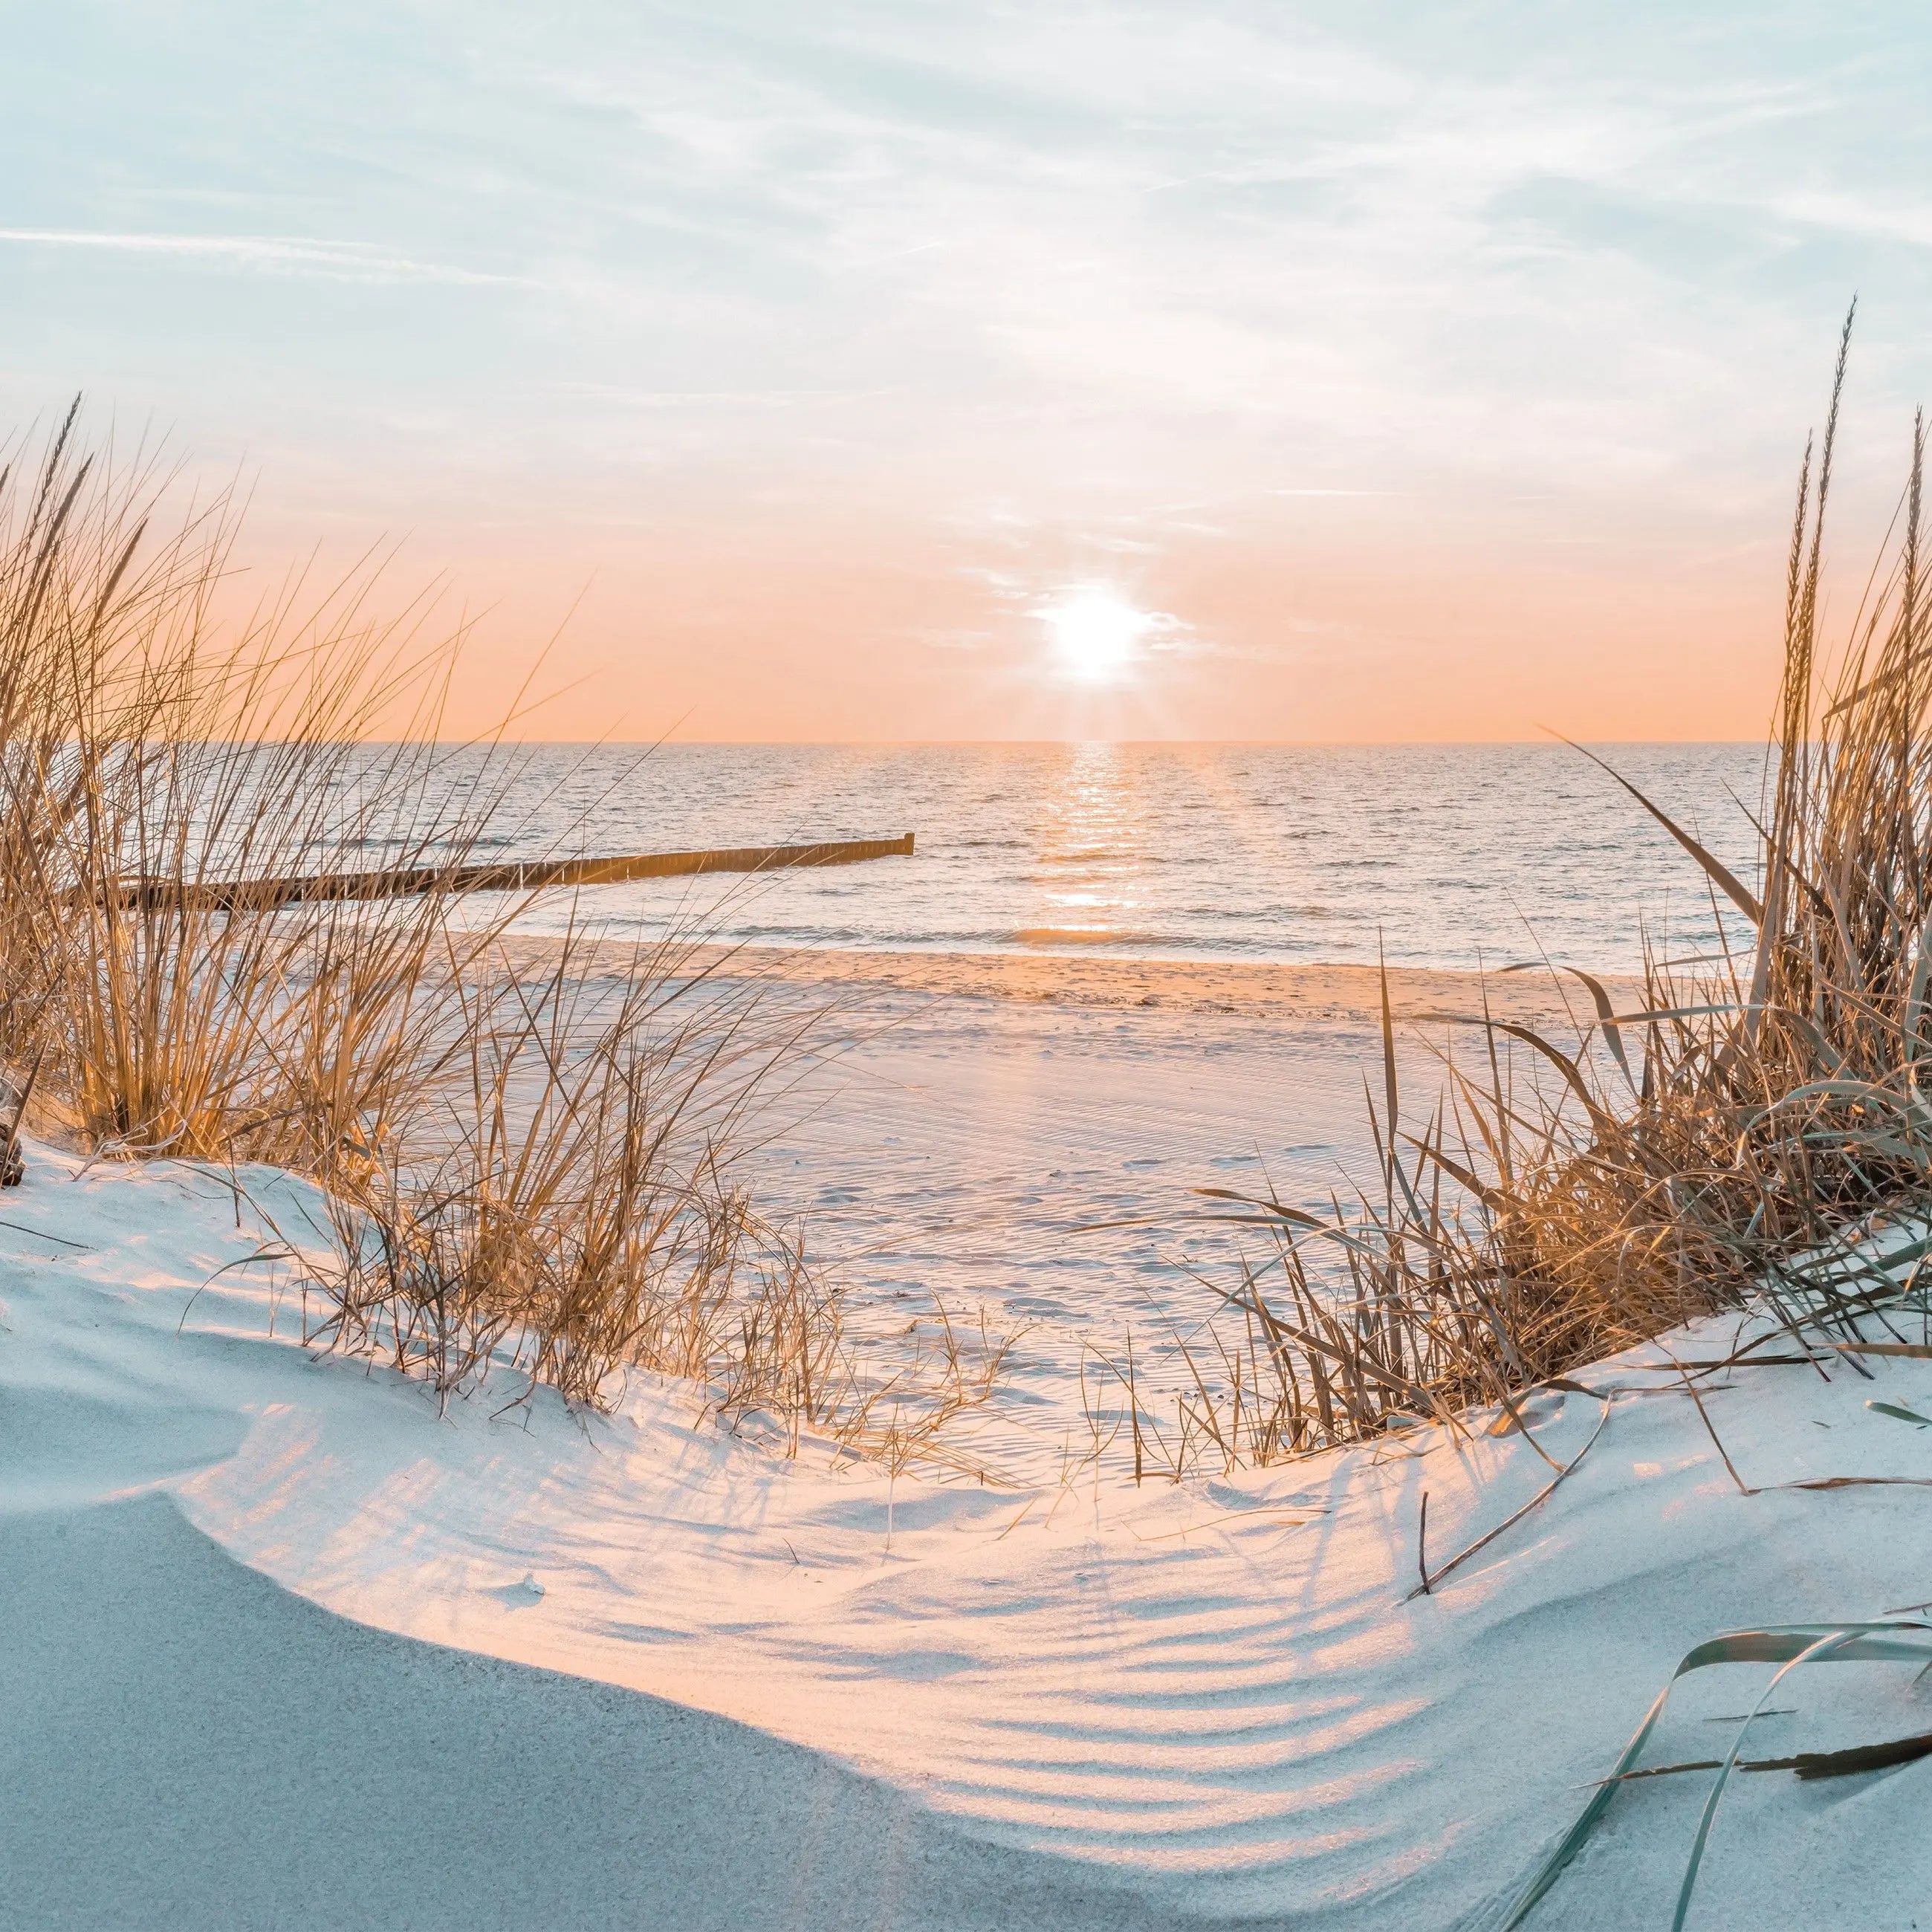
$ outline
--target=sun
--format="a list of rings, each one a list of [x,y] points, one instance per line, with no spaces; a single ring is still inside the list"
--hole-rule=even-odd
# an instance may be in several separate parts
[[[1138,640],[1154,620],[1108,590],[1094,588],[1072,590],[1039,611],[1056,656],[1068,674],[1084,682],[1101,683],[1117,676],[1132,662]]]

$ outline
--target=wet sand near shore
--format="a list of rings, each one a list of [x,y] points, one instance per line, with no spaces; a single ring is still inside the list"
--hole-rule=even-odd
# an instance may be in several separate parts
[[[1280,1022],[1379,1024],[1382,978],[1376,967],[1360,964],[1129,958],[1068,955],[701,946],[690,951],[682,969],[784,984],[1084,1007],[1210,1012]],[[1387,979],[1391,1012],[1398,1025],[1477,1022],[1486,1007],[1494,1017],[1524,1025],[1587,1020],[1593,1012],[1588,991],[1573,977],[1543,970],[1490,974],[1390,966]],[[518,936],[508,943],[511,958],[541,970],[555,958],[556,939]],[[586,946],[584,956],[618,970],[634,956],[630,943],[604,940]],[[1600,981],[1621,1012],[1636,1004],[1640,986],[1633,977],[1607,977]]]

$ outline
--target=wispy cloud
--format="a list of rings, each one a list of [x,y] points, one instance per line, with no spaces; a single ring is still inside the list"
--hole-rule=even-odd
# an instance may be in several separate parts
[[[1073,514],[1091,524],[1096,472],[1122,478],[1114,494],[1183,486],[1260,491],[1286,441],[1360,473],[1400,468],[1423,494],[1442,477],[1589,476],[1627,494],[1668,476],[1694,422],[1750,461],[1762,445],[1766,392],[1782,390],[1815,344],[1808,306],[1780,299],[1790,221],[1773,181],[1794,142],[1817,142],[1828,172],[1862,166],[1844,124],[1845,82],[1826,68],[1783,72],[1760,44],[1711,56],[1724,38],[1658,28],[1634,65],[1462,46],[1431,52],[1394,31],[1322,32],[1292,9],[1034,7],[998,16],[970,4],[913,29],[893,8],[857,4],[808,25],[774,14],[763,32],[693,27],[689,14],[658,15],[654,44],[590,58],[568,32],[547,37],[540,61],[483,56],[496,82],[626,132],[576,214],[610,245],[586,260],[572,323],[596,308],[677,348],[702,330],[721,354],[759,357],[780,328],[787,367],[849,382],[853,437],[879,448],[916,439],[963,494],[1003,467],[1049,518],[1055,493],[1082,496]],[[860,402],[883,374],[890,408]]]
[[[361,243],[272,236],[125,232],[30,228],[0,228],[0,244],[77,249],[195,260],[222,266],[340,280],[373,282],[437,282],[461,284],[494,284],[518,282],[526,278],[415,259],[392,250]]]
[[[68,384],[77,356],[100,390],[175,410],[190,442],[230,449],[274,425],[275,475],[304,464],[326,512],[444,524],[517,574],[500,530],[675,531],[694,598],[730,606],[753,577],[811,604],[863,580],[915,625],[991,652],[1037,645],[1030,599],[1090,575],[1200,624],[1192,650],[1259,653],[1346,612],[1336,662],[1432,631],[1443,662],[1492,622],[1476,602],[1405,603],[1433,555],[1509,586],[1498,622],[1529,624],[1523,578],[1586,533],[1658,580],[1781,523],[1789,460],[1826,378],[1836,320],[1854,284],[1865,295],[1845,474],[1868,419],[1932,383],[1918,320],[1932,292],[1930,34],[1904,9],[1839,21],[1814,8],[1349,8],[1249,0],[957,0],[954,5],[641,0],[548,11],[468,0],[457,38],[432,8],[357,12],[296,44],[231,0],[190,0],[200,26],[248,19],[248,32],[70,31],[110,0],[39,13],[28,52],[0,73],[0,154],[13,186],[0,262],[35,271],[0,386],[25,410]],[[153,304],[91,302],[93,256],[152,267]],[[515,284],[514,299],[448,296],[464,284]],[[55,106],[54,79],[81,70],[89,88]]]

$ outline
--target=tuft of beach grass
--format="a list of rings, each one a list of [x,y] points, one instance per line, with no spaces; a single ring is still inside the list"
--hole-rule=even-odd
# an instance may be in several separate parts
[[[1143,1474],[1270,1462],[1435,1422],[1460,1431],[1480,1412],[1510,1427],[1522,1397],[1581,1366],[1721,1309],[1762,1310],[1803,1353],[1859,1344],[1914,1286],[1932,1226],[1932,1101],[1922,1082],[1932,1054],[1932,614],[1923,531],[1924,418],[1915,422],[1895,530],[1840,647],[1828,652],[1819,636],[1826,519],[1851,327],[1846,317],[1822,440],[1804,452],[1786,561],[1783,671],[1758,824],[1762,878],[1739,880],[1674,818],[1597,760],[1699,867],[1720,940],[1716,957],[1689,965],[1647,957],[1640,998],[1622,1012],[1593,975],[1542,962],[1577,990],[1568,1036],[1484,1016],[1472,1052],[1444,1052],[1445,1087],[1420,1117],[1405,1110],[1384,976],[1379,1081],[1364,1084],[1376,1166],[1367,1185],[1322,1209],[1208,1188],[1204,1216],[1261,1237],[1266,1250],[1230,1278],[1205,1276],[1206,1314],[1165,1337],[1166,1383],[1151,1391],[1147,1363],[1103,1357],[1098,1403]],[[1725,945],[1724,917],[1744,922],[1749,944]]]
[[[31,1099],[31,1124],[102,1157],[269,1163],[314,1178],[326,1203],[318,1222],[277,1232],[310,1293],[313,1342],[382,1353],[447,1399],[506,1370],[585,1404],[608,1404],[637,1369],[692,1379],[703,1406],[794,1451],[808,1433],[898,1468],[940,1455],[940,1438],[991,1390],[1001,1348],[963,1348],[950,1322],[856,1350],[838,1287],[809,1262],[801,1234],[772,1226],[737,1177],[758,1096],[794,1058],[808,1020],[770,1016],[682,929],[614,966],[576,926],[538,973],[516,965],[505,942],[530,895],[463,896],[459,877],[511,808],[521,762],[504,741],[451,746],[440,730],[464,635],[438,632],[428,598],[389,609],[378,558],[330,583],[297,571],[250,607],[236,598],[237,499],[193,500],[150,455],[86,444],[77,400],[39,448],[0,454],[0,1066]],[[429,890],[372,904],[321,895],[290,904],[208,884],[370,870],[379,866],[428,873]]]

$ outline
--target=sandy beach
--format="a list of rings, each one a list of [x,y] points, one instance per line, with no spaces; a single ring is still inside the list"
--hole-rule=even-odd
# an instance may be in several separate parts
[[[1375,1174],[1364,1082],[1382,1097],[1382,977],[1374,968],[1071,957],[742,949],[698,952],[690,966],[754,992],[771,1012],[818,1014],[805,1054],[766,1098],[745,1166],[762,1200],[802,1228],[812,1250],[837,1268],[862,1321],[890,1326],[938,1297],[955,1315],[1021,1340],[979,1439],[990,1468],[1010,1480],[1045,1480],[1084,1428],[1076,1366],[1084,1344],[1117,1352],[1130,1330],[1160,1350],[1216,1306],[1201,1274],[1228,1280],[1256,1240],[1207,1220],[1204,1187],[1262,1193],[1318,1212]],[[1592,1009],[1583,988],[1543,972],[1490,976],[1390,969],[1404,1126],[1418,1131],[1444,1091],[1444,1054],[1474,1054],[1481,1009],[1571,1043]],[[533,974],[554,965],[551,941],[512,941],[512,953]],[[625,970],[629,949],[587,950],[583,970]],[[1612,998],[1636,998],[1634,984],[1610,982]]]
[[[889,1342],[934,1306],[1012,1343],[1000,1383],[931,1463],[866,1459],[806,1430],[790,1459],[760,1430],[723,1426],[694,1384],[634,1372],[604,1414],[571,1407],[506,1366],[451,1402],[370,1358],[307,1347],[316,1307],[290,1255],[290,1231],[323,1225],[313,1189],[272,1169],[92,1161],[39,1145],[0,1225],[1,1606],[14,1636],[0,1670],[0,1773],[29,1796],[0,1822],[0,1925],[268,1924],[932,1928],[1501,1928],[1678,1661],[1717,1630],[1903,1612],[1925,1598],[1916,1522],[1932,1372],[1922,1360],[1743,1370],[1686,1399],[1679,1362],[1723,1360],[1740,1325],[1714,1319],[1588,1367],[1525,1402],[1517,1429],[1490,1411],[1261,1468],[1214,1460],[1144,1480],[1100,1438],[1091,1378],[1132,1334],[1150,1414],[1185,1394],[1173,1376],[1256,1238],[1203,1218],[1204,1187],[1321,1206],[1373,1172],[1364,1088],[1384,1096],[1382,978],[1368,968],[764,949],[700,955],[708,982],[806,1030],[752,1119],[742,1172],[844,1287],[860,1343]],[[1851,1876],[1857,1845],[1908,1832],[1918,1786],[1906,1774],[1823,1798],[1753,1778],[1729,1805],[1702,1924],[1818,1924],[1854,1882],[1869,1925],[1907,1930],[1919,1896],[1912,1874]],[[1662,1778],[1620,1797],[1598,1839],[1522,1923],[1620,1928],[1667,1910],[1701,1787]],[[1404,1121],[1428,1119],[1481,1011],[1566,1039],[1588,995],[1552,976],[1390,973]],[[1796,1698],[1763,1717],[1765,1750],[1898,1730],[1895,1682],[1856,1673],[1800,1732]],[[1760,1689],[1712,1672],[1676,1692],[1652,1761],[1694,1761]],[[586,987],[622,979],[631,953],[614,944],[578,961]],[[556,966],[554,941],[512,943],[530,977]],[[428,1832],[464,1883],[411,1858]]]
[[[1672,1364],[1727,1346],[1736,1324],[1714,1324],[1598,1367],[1527,1410],[1532,1437],[1438,1431],[1264,1470],[1137,1486],[1114,1468],[1006,1486],[934,1480],[806,1453],[788,1462],[697,1419],[689,1390],[643,1377],[613,1416],[573,1415],[552,1398],[436,1406],[419,1384],[363,1361],[303,1349],[299,1301],[261,1264],[260,1207],[288,1222],[302,1190],[268,1172],[92,1166],[39,1147],[0,1232],[0,1430],[8,1478],[0,1498],[0,1769],[15,1798],[0,1817],[0,1924],[662,1925],[1469,1928],[1497,1925],[1682,1655],[1717,1629],[1870,1614],[1922,1600],[1922,1439],[1868,1399],[1922,1410],[1932,1400],[1924,1363],[1875,1362],[1876,1382],[1772,1367],[1708,1387],[1706,1409],[1754,1491],[1739,1494]],[[1722,1822],[1702,1925],[1911,1924],[1921,1899],[1914,1864],[1866,1854],[1911,1838],[1920,1786],[1910,1770],[1838,1786],[1745,1778]],[[1702,1786],[1668,1778],[1633,1787],[1531,1924],[1624,1928],[1666,1911]],[[1798,1684],[1762,1721],[1768,1750],[1900,1728],[1898,1666],[1836,1670],[1828,1713]],[[1652,1761],[1703,1758],[1763,1681],[1734,1666],[1686,1680]],[[1452,1555],[1505,1522],[1580,1456],[1572,1480],[1445,1580]],[[1894,1485],[1830,1491],[1773,1486],[1855,1475]],[[1416,1594],[1418,1549],[1438,1581]]]
[[[999,952],[744,946],[693,946],[688,968],[788,986],[910,993],[928,997],[1174,1012],[1226,1014],[1287,1024],[1325,1022],[1355,1028],[1379,1026],[1383,975],[1373,966],[1199,959],[1132,958],[1056,952]],[[1526,1025],[1550,1024],[1592,1016],[1588,993],[1576,980],[1542,969],[1487,974],[1392,965],[1386,976],[1392,1016],[1406,1025],[1477,1023],[1486,1009],[1496,1018]],[[510,940],[509,952],[537,971],[554,958],[555,942],[539,938]],[[1620,1009],[1636,1001],[1639,982],[1606,975],[1600,980]],[[619,968],[632,956],[630,945],[608,941],[584,950]]]
[[[8,1623],[0,1766],[23,1799],[0,1822],[0,1925],[302,1922],[318,1887],[333,1926],[1012,1927],[1495,1926],[1681,1655],[1720,1624],[1796,1622],[1918,1601],[1918,1438],[1870,1409],[1864,1382],[1778,1370],[1705,1402],[1758,1489],[1856,1472],[1898,1486],[1739,1496],[1671,1363],[1729,1346],[1722,1323],[1602,1366],[1528,1408],[1531,1436],[1438,1430],[1287,1464],[1136,1484],[1119,1462],[1082,1460],[1076,1372],[1084,1340],[1198,1315],[1198,1269],[1227,1260],[1226,1237],[1186,1223],[1199,1183],[1323,1187],[1361,1154],[1360,1079],[1379,1059],[1379,982],[1364,970],[772,953],[728,966],[812,1005],[835,990],[845,1030],[782,1097],[782,1122],[754,1157],[881,1318],[934,1289],[1029,1331],[962,1467],[892,1472],[810,1442],[790,1462],[705,1420],[691,1388],[641,1375],[608,1418],[486,1389],[446,1408],[392,1370],[302,1347],[304,1313],[261,1216],[296,1226],[304,1188],[273,1172],[92,1164],[39,1148],[0,1232],[0,1420],[10,1478],[0,1507],[0,1604]],[[1712,1926],[1773,1923],[1790,1897],[1832,1898],[1854,1843],[1904,1829],[1915,1785],[1874,1787],[1802,1863],[1770,1781],[1750,1780],[1729,1815]],[[1617,1927],[1652,1914],[1672,1882],[1695,1794],[1669,1779],[1645,1787],[1530,1924]],[[1391,1001],[1430,1030],[1480,1004],[1467,977],[1397,974]],[[1534,1501],[1553,1466],[1589,1453],[1577,1476],[1527,1520],[1420,1598],[1414,1580]],[[1685,1758],[1740,1693],[1697,1682],[1658,1747]],[[1863,1879],[1870,1925],[1908,1925],[1912,1893]],[[1878,1366],[1895,1407],[1932,1402],[1922,1363]],[[1551,1020],[1561,998],[1504,980],[1511,1017]],[[1862,1679],[1836,1730],[1890,1723]],[[411,1855],[426,1831],[464,1876],[457,1890]],[[1441,1076],[1408,1029],[1404,1078]],[[1083,1237],[1082,1222],[1138,1216],[1150,1226]]]

